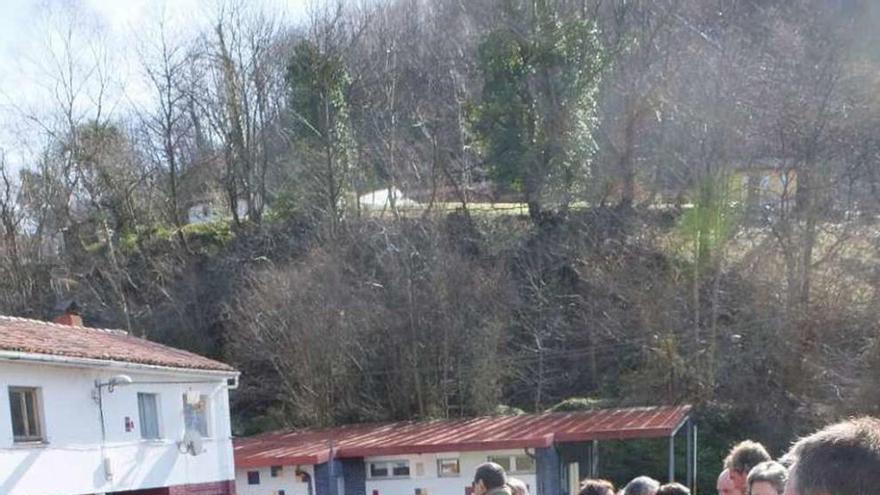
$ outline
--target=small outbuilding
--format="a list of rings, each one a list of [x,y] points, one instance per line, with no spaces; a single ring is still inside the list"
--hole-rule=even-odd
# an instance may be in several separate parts
[[[607,440],[667,438],[669,442],[669,480],[675,480],[675,440],[681,430],[686,432],[687,450],[687,479],[682,481],[694,488],[697,430],[690,417],[691,406],[683,405],[486,417],[466,419],[347,426],[324,429],[307,429],[269,433],[235,440],[236,490],[240,495],[469,495],[475,467],[486,461],[496,462],[529,486],[530,492],[539,495],[575,495],[581,478],[599,475],[599,442]]]

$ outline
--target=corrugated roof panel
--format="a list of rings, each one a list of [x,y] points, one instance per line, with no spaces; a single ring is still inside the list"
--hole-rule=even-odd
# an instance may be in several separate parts
[[[345,458],[383,455],[547,447],[556,442],[573,442],[593,440],[647,438],[669,436],[688,418],[690,406],[685,405],[605,410],[571,413],[557,413],[420,422],[407,422],[366,425],[352,425],[327,429],[310,429],[269,433],[235,440],[235,465],[242,467],[256,467],[283,464],[313,464],[325,462],[332,456]]]

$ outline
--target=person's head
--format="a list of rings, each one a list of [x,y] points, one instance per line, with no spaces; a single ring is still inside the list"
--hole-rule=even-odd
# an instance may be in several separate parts
[[[783,459],[790,464],[789,476],[785,491],[786,495],[872,495],[880,491],[880,419],[865,417],[831,425],[796,442]]]
[[[780,463],[773,461],[765,461],[752,468],[747,477],[748,491],[748,495],[782,495],[784,491],[788,473],[787,469]]]
[[[512,495],[530,495],[529,492],[528,487],[521,479],[509,477],[508,479],[507,486],[510,488]]]
[[[499,464],[488,462],[478,466],[476,469],[473,484],[473,495],[482,495],[493,489],[503,487],[508,483],[508,479],[504,470]]]
[[[764,447],[760,443],[749,440],[746,440],[734,446],[727,457],[724,462],[724,467],[730,471],[730,476],[738,490],[744,493],[747,491],[747,479],[748,474],[753,467],[758,464],[772,459]]]
[[[724,469],[719,476],[717,481],[716,488],[718,495],[745,495],[743,491],[738,489],[730,476],[730,469]]]
[[[647,476],[640,476],[630,481],[623,489],[623,495],[655,495],[657,491],[660,487],[660,483],[656,480]]]
[[[599,479],[587,479],[582,481],[578,495],[615,495],[615,489],[613,485],[610,481]]]
[[[690,490],[685,486],[681,484],[675,482],[671,482],[661,486],[657,491],[657,495],[690,495]]]

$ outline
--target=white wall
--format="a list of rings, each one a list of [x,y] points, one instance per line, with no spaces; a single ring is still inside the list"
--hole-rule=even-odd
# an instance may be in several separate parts
[[[415,488],[422,489],[423,495],[427,490],[427,495],[464,495],[466,488],[470,487],[477,466],[487,461],[490,455],[522,455],[524,450],[502,450],[495,451],[386,456],[366,458],[368,472],[368,462],[407,459],[410,464],[410,477],[399,479],[370,479],[367,472],[366,495],[372,495],[374,490],[378,490],[378,495],[415,495]],[[277,490],[285,490],[285,495],[308,495],[308,486],[294,479],[294,466],[284,466],[280,478],[270,478],[270,467],[248,469],[244,468],[236,468],[236,487],[237,495],[277,495]],[[437,459],[459,458],[460,475],[456,477],[437,477]],[[510,474],[524,482],[529,486],[531,494],[536,492],[536,474]],[[261,483],[257,485],[247,485],[247,471],[259,470]],[[310,474],[314,483],[313,466],[301,466],[302,469]],[[423,475],[417,475],[416,463],[422,463]]]
[[[401,479],[375,480],[370,479],[368,470],[366,486],[366,495],[373,495],[374,490],[378,491],[378,495],[415,495],[415,488],[421,488],[424,495],[426,490],[428,495],[464,495],[466,488],[470,487],[477,466],[487,461],[488,456],[499,455],[522,455],[524,450],[502,450],[494,451],[450,453],[374,457],[365,459],[366,464],[375,461],[405,459],[409,460],[410,470],[410,477]],[[456,477],[437,477],[437,459],[455,458],[459,458],[460,475]],[[528,485],[532,494],[536,492],[536,474],[531,474],[510,474],[510,476],[520,479]],[[417,475],[417,462],[422,464],[425,473],[421,476]]]
[[[271,471],[269,467],[247,469],[243,468],[236,468],[236,495],[278,495],[278,490],[284,490],[285,495],[309,495],[309,487],[307,483],[301,482],[295,477],[296,466],[284,465],[279,477],[271,478]],[[260,471],[260,485],[249,485],[247,475],[248,471]],[[300,466],[301,470],[307,472],[311,478],[312,488],[314,491],[314,475],[313,466]]]
[[[114,491],[230,480],[234,475],[227,389],[224,378],[205,374],[150,372],[105,368],[81,368],[0,360],[0,495],[63,495]],[[40,387],[46,444],[15,444],[13,440],[8,390],[9,386]],[[205,452],[197,456],[180,453],[177,443],[184,433],[183,394],[190,389],[209,396],[209,438],[204,441]],[[161,440],[141,440],[137,398],[137,392],[159,393],[159,407]],[[110,394],[105,388],[103,395],[106,440],[102,448],[99,409],[92,397],[95,379],[105,381],[116,374],[127,374],[136,383],[118,387]],[[143,382],[195,381],[211,381],[194,384],[137,384]],[[112,480],[105,479],[103,458],[108,458],[113,472]],[[125,432],[125,416],[135,422],[133,431]]]

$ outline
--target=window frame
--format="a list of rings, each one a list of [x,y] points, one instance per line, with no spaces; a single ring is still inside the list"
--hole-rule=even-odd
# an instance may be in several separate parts
[[[412,478],[412,467],[409,459],[389,459],[387,460],[377,460],[368,462],[367,471],[368,479],[384,480],[391,479],[408,479]],[[373,476],[373,465],[384,465],[388,474],[384,476]],[[394,472],[395,464],[401,464],[405,462],[408,474],[404,475],[395,475]]]
[[[18,445],[27,444],[35,444],[46,443],[45,419],[43,408],[42,391],[41,387],[25,386],[8,386],[8,397],[10,409],[10,420],[12,431],[13,443]],[[25,423],[25,429],[29,430],[31,425],[35,426],[36,430],[36,435],[16,435],[14,421],[12,415],[12,411],[14,406],[12,398],[13,393],[22,394],[18,406],[21,410],[20,412]],[[34,418],[28,418],[25,394],[32,394],[33,410]]]
[[[532,474],[536,474],[537,468],[536,462],[532,458],[532,468],[527,470],[520,469],[516,461],[519,457],[531,457],[526,454],[499,454],[495,455],[487,455],[487,462],[495,462],[501,465],[496,461],[499,459],[507,458],[507,464],[509,468],[504,466],[506,471],[511,474],[518,474],[523,475]]]
[[[261,485],[261,475],[259,470],[254,470],[250,471],[247,471],[247,485],[251,486]]]
[[[140,436],[142,441],[147,441],[154,442],[163,440],[163,431],[161,417],[161,398],[159,393],[151,392],[137,392],[138,415]],[[154,399],[153,403],[155,420],[156,433],[156,437],[145,437],[145,432],[144,428],[146,423],[142,414],[141,401],[141,396],[152,396]]]
[[[274,466],[270,466],[270,477],[273,478],[278,478],[283,476],[283,466],[281,465],[272,465]]]
[[[459,458],[448,458],[437,458],[437,478],[452,478],[461,477],[460,460]],[[456,470],[455,474],[443,474],[442,464],[446,462],[455,462]]]
[[[503,454],[493,455],[487,455],[487,462],[492,462],[498,464],[504,468],[506,472],[512,472],[513,464],[512,455]],[[502,462],[497,462],[502,459],[506,459],[506,463]]]
[[[518,454],[512,456],[512,466],[513,468],[511,472],[514,474],[535,474],[537,470],[537,465],[536,460],[527,454]],[[531,466],[529,469],[525,470],[520,467],[517,459],[521,458],[525,457],[530,459]]]
[[[199,394],[200,402],[204,402],[204,419],[203,423],[204,427],[204,432],[200,430],[195,430],[204,438],[211,438],[212,429],[211,426],[211,422],[212,416],[210,395],[205,394]],[[191,407],[186,398],[186,393],[182,394],[183,408],[183,414],[184,428],[187,429],[187,408]]]

